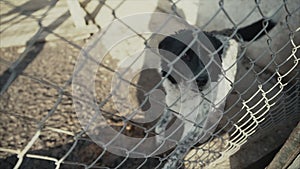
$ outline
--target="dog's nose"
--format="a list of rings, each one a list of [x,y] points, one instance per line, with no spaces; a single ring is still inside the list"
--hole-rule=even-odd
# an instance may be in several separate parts
[[[208,80],[207,78],[203,77],[198,77],[196,80],[197,85],[198,87],[202,87],[205,86]]]

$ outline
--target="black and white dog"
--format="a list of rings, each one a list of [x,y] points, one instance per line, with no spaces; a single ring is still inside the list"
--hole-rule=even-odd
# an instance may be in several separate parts
[[[162,144],[167,139],[166,129],[174,115],[182,121],[181,127],[183,131],[178,142],[177,146],[170,157],[164,168],[172,168],[176,167],[178,160],[182,159],[193,144],[206,142],[214,131],[222,117],[223,112],[227,95],[231,92],[237,70],[237,60],[240,56],[241,48],[241,42],[245,42],[254,41],[260,38],[270,31],[277,23],[277,19],[262,19],[248,26],[236,29],[228,29],[220,31],[206,32],[199,32],[196,30],[182,30],[172,35],[166,37],[158,44],[159,52],[162,58],[161,65],[162,84],[166,93],[166,103],[169,111],[165,111],[161,118],[158,122],[155,130],[158,135],[156,137],[157,144]],[[204,43],[203,40],[210,42],[210,44]]]

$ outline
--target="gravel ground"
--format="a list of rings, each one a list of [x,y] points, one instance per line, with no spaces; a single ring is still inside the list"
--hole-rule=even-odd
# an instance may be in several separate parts
[[[0,116],[1,120],[0,127],[0,147],[15,150],[23,150],[30,140],[38,130],[38,126],[45,120],[44,127],[38,139],[29,149],[29,153],[44,156],[53,157],[59,159],[68,151],[74,142],[74,135],[82,131],[80,123],[72,106],[71,88],[70,84],[65,85],[72,75],[73,71],[80,48],[70,45],[71,42],[61,41],[43,43],[36,44],[34,48],[42,48],[35,59],[31,62],[22,75],[18,77],[0,99]],[[79,140],[74,150],[65,161],[72,163],[90,164],[99,155],[104,151],[98,146],[85,136],[83,140]],[[102,158],[96,163],[100,166],[114,167],[123,162],[122,168],[135,168],[144,163],[144,159],[125,159],[106,152]],[[112,73],[101,67],[96,79],[96,90],[98,101],[101,102],[109,93],[111,85],[109,81]],[[24,49],[23,47],[0,48],[0,55],[7,61],[6,64],[1,64],[0,70],[1,74],[8,68],[11,62],[15,61]],[[37,160],[25,158],[21,168],[55,168],[54,162],[43,160]],[[12,168],[16,162],[16,155],[0,152],[1,164],[1,168]],[[129,125],[123,133],[130,136],[143,136],[143,131]],[[108,121],[116,129],[121,131],[123,123],[114,119]],[[147,159],[146,164],[147,168],[151,168],[158,165],[159,161],[154,159]],[[103,110],[117,113],[109,102],[103,108]],[[61,168],[81,168],[80,165],[71,165],[66,162]],[[115,61],[106,59],[103,63],[107,66],[113,66]],[[76,41],[75,44],[83,47],[84,41]],[[64,93],[61,97],[58,88],[63,88]],[[49,113],[53,113],[46,120],[45,119]],[[54,106],[59,102],[57,107]]]

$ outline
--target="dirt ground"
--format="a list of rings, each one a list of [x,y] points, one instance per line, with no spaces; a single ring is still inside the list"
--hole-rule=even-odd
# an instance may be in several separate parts
[[[66,42],[60,40],[55,42],[49,42],[45,44],[36,44],[37,48],[42,46],[43,48],[35,59],[13,84],[1,98],[0,107],[1,125],[0,129],[1,136],[0,147],[4,147],[8,149],[19,150],[23,149],[35,133],[40,122],[45,120],[44,128],[38,140],[30,148],[29,153],[57,158],[61,158],[70,148],[74,141],[73,136],[82,130],[79,122],[72,106],[71,89],[69,84],[63,87],[71,76],[73,72],[75,62],[80,50]],[[88,164],[104,151],[84,135],[85,140],[79,140],[74,151],[68,156],[67,161],[78,163]],[[118,157],[109,153],[107,153],[97,162],[102,166],[110,167],[112,168],[123,161],[123,157]],[[21,168],[53,168],[55,163],[46,161],[27,159],[23,163]],[[24,47],[15,47],[11,48],[1,48],[1,56],[9,62],[14,60],[15,56],[19,55],[18,51],[22,50]],[[17,160],[16,156],[6,153],[1,152],[1,168],[12,168]],[[96,88],[99,93],[99,98],[103,98],[110,92],[110,84],[99,77],[101,84]],[[122,166],[122,168],[135,168],[145,161],[142,159],[128,159]],[[158,164],[158,160],[147,159],[147,166],[151,168]],[[124,131],[129,135],[139,135],[133,129]],[[122,128],[122,123],[115,121],[116,129]],[[2,64],[1,69],[2,74],[8,67]],[[107,72],[102,71],[102,76],[111,77]],[[58,90],[60,87],[64,89],[63,95],[59,94]],[[56,110],[46,120],[45,117],[49,114],[51,110]],[[75,41],[76,45],[83,45],[84,41]],[[105,109],[109,112],[113,112],[109,104]],[[76,166],[68,165],[61,168],[76,168]],[[59,99],[59,104],[56,108],[54,105]],[[114,121],[110,123],[114,126]],[[62,131],[54,131],[58,129]]]

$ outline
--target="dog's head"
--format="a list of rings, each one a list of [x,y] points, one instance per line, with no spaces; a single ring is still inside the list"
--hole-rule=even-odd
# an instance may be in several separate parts
[[[167,77],[170,82],[174,84],[178,83],[185,78],[189,79],[192,75],[200,91],[201,91],[208,81],[210,76],[207,70],[207,63],[210,58],[216,56],[220,62],[221,57],[215,55],[221,54],[222,49],[219,49],[223,44],[217,39],[209,34],[205,33],[198,33],[197,40],[202,39],[198,36],[205,36],[205,41],[211,44],[204,43],[200,44],[202,42],[196,41],[192,42],[195,38],[192,30],[182,30],[174,34],[166,37],[158,44],[159,52],[162,57],[162,64],[161,62],[162,73],[161,71],[163,77]],[[171,61],[174,63],[172,64],[173,69],[169,73]],[[210,51],[216,54],[212,55],[205,50],[210,49]],[[218,48],[218,52],[215,52]],[[178,61],[174,60],[178,59]],[[190,70],[190,76],[189,73]]]
[[[222,60],[227,61],[226,63],[233,63],[236,61],[231,58],[238,56],[227,57],[222,55],[227,50],[229,43],[229,37],[240,42],[254,41],[261,38],[271,30],[277,23],[279,21],[273,18],[271,19],[262,19],[249,25],[248,26],[236,29],[227,29],[220,31],[214,31],[210,33],[206,32],[199,32],[191,30],[182,30],[172,35],[166,37],[158,44],[159,52],[162,57],[162,62],[161,66],[162,70],[162,76],[167,78],[174,84],[176,84],[182,80],[186,74],[188,79],[190,77],[187,72],[181,70],[189,69],[194,79],[198,87],[201,91],[208,81],[208,80],[217,81],[220,72],[220,68],[222,65]],[[220,35],[227,38],[224,39],[220,40]],[[210,62],[213,58],[214,62]],[[169,71],[172,67],[173,69]],[[181,74],[180,76],[177,72]]]

